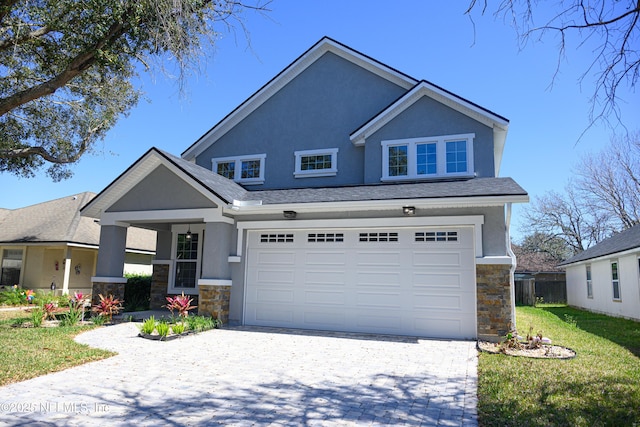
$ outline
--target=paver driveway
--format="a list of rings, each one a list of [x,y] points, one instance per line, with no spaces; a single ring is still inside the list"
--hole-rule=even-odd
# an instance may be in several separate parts
[[[0,388],[0,425],[133,425],[137,426],[176,425],[359,425],[476,425],[477,355],[474,342],[429,340],[336,333],[319,333],[263,328],[240,327],[210,331],[168,342],[157,342],[137,338],[137,325],[129,323],[97,329],[78,336],[76,341],[119,352],[118,356]]]

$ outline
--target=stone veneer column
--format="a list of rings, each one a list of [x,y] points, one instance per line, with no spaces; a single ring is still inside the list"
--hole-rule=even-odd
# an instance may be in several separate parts
[[[513,328],[514,320],[511,309],[512,305],[511,296],[510,269],[510,265],[492,265],[476,264],[478,337],[482,340],[498,341],[508,333]]]
[[[229,311],[231,284],[231,280],[211,280],[201,279],[199,282],[198,315],[210,316],[223,322],[223,324],[227,324],[229,319]],[[204,282],[210,282],[209,284]]]
[[[92,306],[100,302],[99,296],[100,294],[106,297],[112,295],[121,301],[124,301],[125,285],[128,279],[120,277],[92,277],[92,295],[91,300]]]
[[[150,292],[150,309],[154,310],[161,309],[166,303],[166,299],[168,287],[169,271],[170,266],[169,261],[164,262],[162,261],[155,261],[153,265],[152,278]]]

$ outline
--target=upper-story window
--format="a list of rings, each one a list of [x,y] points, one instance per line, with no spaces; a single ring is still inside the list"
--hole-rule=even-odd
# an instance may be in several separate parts
[[[294,152],[295,158],[295,177],[309,177],[332,176],[337,175],[337,158],[338,148],[333,148],[331,149],[325,149],[298,151]]]
[[[474,175],[473,154],[473,140],[476,134],[461,134],[430,137],[382,141],[382,181],[397,180],[419,179],[443,177],[465,177]]]
[[[262,184],[264,181],[264,174],[266,154],[259,154],[257,155],[251,155],[232,157],[216,158],[212,159],[212,165],[213,171],[227,178],[232,179],[237,182],[247,184]]]

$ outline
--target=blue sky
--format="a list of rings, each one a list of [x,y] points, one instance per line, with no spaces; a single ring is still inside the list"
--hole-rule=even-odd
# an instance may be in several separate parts
[[[141,76],[141,85],[146,98],[98,144],[96,154],[85,156],[74,168],[74,178],[55,184],[42,173],[32,179],[20,179],[7,174],[0,175],[0,207],[13,209],[85,191],[99,192],[153,145],[178,155],[227,114],[321,38],[326,35],[418,79],[427,80],[508,118],[510,125],[500,175],[512,177],[534,197],[551,190],[562,190],[579,158],[588,152],[598,151],[608,143],[613,131],[605,126],[594,126],[578,141],[588,124],[588,101],[592,94],[594,77],[587,75],[581,87],[577,81],[593,60],[590,55],[596,39],[577,50],[576,40],[569,40],[568,50],[554,84],[550,88],[558,59],[556,38],[550,37],[520,50],[513,29],[500,19],[474,13],[475,27],[464,13],[468,2],[345,0],[274,0],[269,15],[245,14],[245,24],[250,34],[250,49],[242,30],[222,34],[213,56],[203,63],[203,73],[189,79],[185,97],[180,96],[176,84],[159,73]],[[624,90],[619,93],[624,122],[630,127],[640,116],[640,99],[636,94]],[[517,240],[521,237],[520,222],[526,205],[515,207],[512,233]]]

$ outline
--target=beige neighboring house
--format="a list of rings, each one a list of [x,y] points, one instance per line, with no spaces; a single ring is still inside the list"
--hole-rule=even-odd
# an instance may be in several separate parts
[[[56,294],[70,293],[77,291],[91,294],[92,284],[91,279],[95,274],[100,236],[100,225],[94,219],[80,216],[80,209],[97,194],[90,192],[84,192],[79,194],[16,209],[0,209],[0,288],[16,285],[33,290],[50,290],[55,283]],[[131,227],[127,236],[124,273],[151,274],[156,242],[156,231]]]

